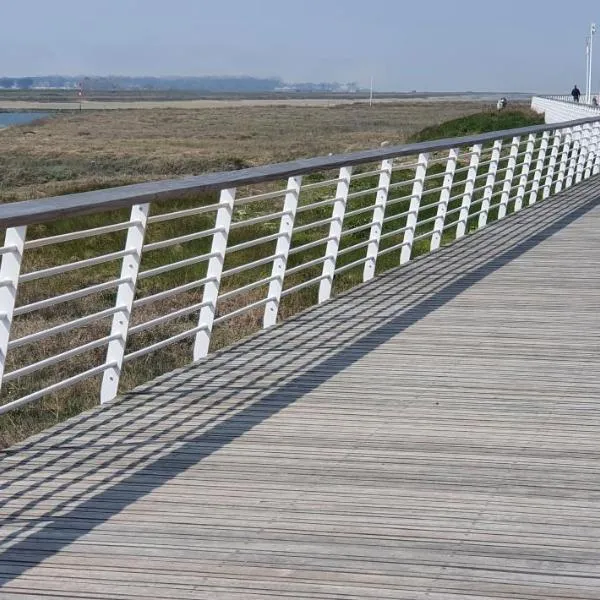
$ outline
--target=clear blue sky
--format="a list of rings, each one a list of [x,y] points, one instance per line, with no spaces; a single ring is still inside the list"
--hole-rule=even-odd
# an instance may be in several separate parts
[[[0,75],[204,75],[209,74],[269,76],[278,75],[288,81],[357,81],[367,86],[372,73],[378,90],[412,90],[569,91],[574,83],[585,88],[585,37],[592,19],[600,23],[600,0],[375,0],[45,0],[3,0],[1,10]],[[595,83],[600,85],[600,28],[596,36]]]

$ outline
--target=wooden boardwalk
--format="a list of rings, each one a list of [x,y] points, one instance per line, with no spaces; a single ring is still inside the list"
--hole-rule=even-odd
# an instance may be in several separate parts
[[[248,599],[259,598],[364,599],[600,599],[600,180],[595,178],[556,198],[538,205],[451,246],[186,369],[144,386],[107,408],[86,413],[0,455],[0,599],[30,598],[127,599]]]

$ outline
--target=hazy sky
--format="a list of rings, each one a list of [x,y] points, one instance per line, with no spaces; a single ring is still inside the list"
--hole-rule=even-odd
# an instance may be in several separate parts
[[[267,76],[278,75],[288,81],[358,81],[367,87],[372,73],[377,90],[413,90],[569,91],[574,83],[585,86],[585,40],[591,20],[600,21],[600,1],[596,0],[303,0],[59,0],[0,0],[2,27],[0,38],[0,76],[57,74],[70,75],[199,75],[214,74]],[[600,85],[600,29],[596,35],[595,82]]]

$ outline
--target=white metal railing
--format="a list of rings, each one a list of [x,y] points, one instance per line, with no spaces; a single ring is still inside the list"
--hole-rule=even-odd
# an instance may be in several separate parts
[[[532,110],[545,114],[545,120],[547,124],[557,123],[590,117],[600,114],[600,107],[583,101],[575,102],[571,96],[554,96],[550,97],[533,97],[531,104]]]
[[[584,95],[581,96],[579,102],[575,101],[575,99],[570,95],[555,95],[546,97],[549,99],[570,103],[582,106],[590,106],[596,108],[598,107],[598,104],[593,102],[593,98],[595,98],[598,103],[598,96],[593,95],[591,100],[589,102],[586,100]]]
[[[373,278],[377,272],[409,261],[418,253],[428,252],[600,173],[600,115],[576,121],[325,157],[171,181],[155,182],[0,206],[0,224],[5,230],[0,276],[0,371],[4,393],[0,414],[86,380],[96,381],[102,403],[117,395],[125,366],[181,344],[189,362],[207,355],[216,327],[246,327],[241,319],[260,313],[263,328],[275,325],[285,302],[300,298],[295,307],[329,300],[337,283],[346,288]],[[174,366],[164,359],[164,371]]]

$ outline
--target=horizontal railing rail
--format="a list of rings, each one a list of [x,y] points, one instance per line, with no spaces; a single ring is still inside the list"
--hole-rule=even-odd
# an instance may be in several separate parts
[[[308,306],[327,301],[333,294],[374,278],[376,274],[431,251],[600,173],[600,115],[572,121],[302,160],[233,171],[0,205],[0,224],[6,232],[0,269],[0,373],[2,380],[0,415],[50,395],[56,398],[74,386],[79,394],[106,402],[137,383],[206,356],[210,348],[219,347]]]

